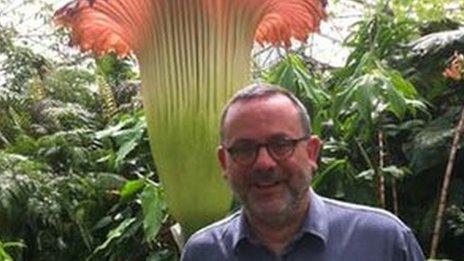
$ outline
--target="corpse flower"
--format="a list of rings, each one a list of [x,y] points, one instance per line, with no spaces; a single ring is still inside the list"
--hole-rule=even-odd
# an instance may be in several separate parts
[[[142,82],[142,96],[152,150],[158,169],[159,176],[165,190],[170,212],[182,226],[187,236],[199,228],[225,215],[230,208],[231,196],[226,184],[222,181],[218,164],[215,157],[219,138],[218,132],[221,109],[231,95],[250,80],[250,56],[254,41],[262,45],[290,46],[292,39],[305,41],[310,33],[318,30],[320,21],[326,16],[324,10],[325,0],[74,0],[56,12],[55,19],[59,24],[72,30],[72,43],[79,46],[82,51],[91,51],[98,55],[114,52],[121,56],[134,54],[138,60]]]

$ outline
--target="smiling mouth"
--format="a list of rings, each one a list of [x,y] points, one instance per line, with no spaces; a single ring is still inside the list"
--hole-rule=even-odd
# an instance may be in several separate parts
[[[265,189],[272,188],[280,184],[282,182],[276,181],[272,182],[264,183],[255,183],[254,186],[260,189]]]

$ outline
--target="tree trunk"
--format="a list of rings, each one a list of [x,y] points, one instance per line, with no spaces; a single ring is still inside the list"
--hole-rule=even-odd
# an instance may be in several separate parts
[[[385,152],[385,148],[387,145],[384,137],[383,132],[379,131],[378,135],[379,145],[379,169],[383,168],[386,164],[389,164],[389,160],[387,156],[388,156]],[[398,208],[397,185],[396,179],[392,174],[391,179],[391,188],[392,198],[393,212],[397,217],[399,213]],[[382,185],[379,190],[380,191],[382,192],[379,201],[383,200],[383,204],[385,208],[386,205],[385,178],[382,174],[381,176],[383,180],[380,184]]]
[[[392,182],[391,187],[393,206],[393,213],[397,216],[399,215],[398,206],[397,186],[397,183],[395,177],[392,176]]]
[[[377,193],[379,206],[385,209],[386,208],[385,193],[385,180],[384,176],[382,172],[382,168],[384,167],[384,158],[385,156],[384,149],[383,134],[380,130],[378,133],[379,157],[379,166],[377,172]]]
[[[438,245],[440,234],[443,218],[444,212],[446,207],[446,203],[449,185],[454,164],[457,151],[458,151],[459,147],[460,138],[464,128],[464,105],[462,109],[459,122],[457,126],[452,145],[446,169],[444,176],[443,183],[441,189],[439,202],[437,214],[436,216],[431,245],[430,256],[431,259],[435,259],[437,252]]]

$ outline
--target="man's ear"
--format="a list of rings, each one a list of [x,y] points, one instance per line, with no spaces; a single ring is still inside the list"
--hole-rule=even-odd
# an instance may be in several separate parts
[[[226,151],[223,146],[219,146],[217,150],[217,156],[223,173],[223,177],[226,178],[225,173],[225,171],[227,168]]]
[[[307,150],[308,156],[311,166],[313,169],[317,169],[317,163],[320,150],[322,143],[320,139],[315,135],[312,135],[309,140],[307,144]]]

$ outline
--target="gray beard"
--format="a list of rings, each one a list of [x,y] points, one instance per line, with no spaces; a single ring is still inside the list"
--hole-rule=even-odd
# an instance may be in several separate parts
[[[258,221],[264,225],[273,227],[280,226],[284,226],[294,221],[294,217],[301,206],[304,202],[304,197],[308,195],[311,179],[305,181],[307,186],[300,191],[289,188],[290,200],[288,204],[282,208],[279,212],[272,215],[266,214],[262,214],[254,210],[254,208],[245,195],[241,196],[237,191],[241,189],[234,189],[233,184],[231,184],[235,197],[239,200],[243,207],[245,214],[249,219]],[[250,174],[251,183],[258,182],[268,182],[270,183],[278,181],[285,182],[287,174],[276,171],[255,171]]]
[[[299,193],[290,189],[291,197],[291,201],[278,212],[273,215],[261,215],[253,211],[253,207],[245,200],[240,199],[237,194],[236,196],[243,206],[246,216],[250,219],[258,221],[263,224],[267,226],[274,227],[279,227],[286,226],[289,222],[293,222],[294,218],[292,218],[296,215],[299,208],[303,202],[304,198],[309,192],[309,185],[308,188]]]

